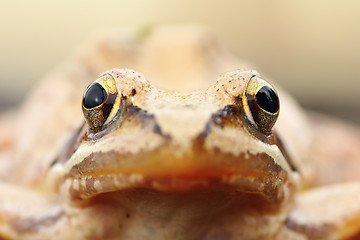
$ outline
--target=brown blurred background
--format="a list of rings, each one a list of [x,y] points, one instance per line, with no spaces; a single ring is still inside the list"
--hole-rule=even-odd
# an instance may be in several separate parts
[[[182,24],[197,23],[210,27],[230,50],[241,58],[257,64],[260,71],[279,83],[296,97],[306,107],[327,112],[360,124],[360,34],[360,1],[352,0],[344,1],[318,0],[310,1],[298,0],[290,1],[286,0],[260,1],[247,0],[235,1],[184,0],[180,1],[155,0],[91,1],[72,1],[20,0],[16,1],[2,0],[0,11],[1,36],[0,41],[0,109],[4,110],[18,104],[23,100],[33,84],[70,55],[76,47],[101,30],[119,28],[124,30],[150,24]]]

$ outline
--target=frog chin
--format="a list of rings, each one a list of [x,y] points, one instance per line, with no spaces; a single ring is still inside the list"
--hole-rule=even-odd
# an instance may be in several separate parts
[[[236,156],[229,154],[220,153],[208,155],[187,156],[176,160],[173,158],[159,158],[159,154],[154,160],[149,154],[145,165],[140,163],[135,166],[124,165],[125,160],[123,156],[119,156],[115,153],[108,154],[104,158],[104,154],[92,154],[79,164],[74,166],[66,176],[66,185],[72,199],[88,199],[103,193],[125,191],[131,189],[147,189],[160,192],[177,193],[182,193],[224,190],[235,194],[248,194],[257,195],[269,202],[282,202],[289,186],[293,183],[289,179],[287,171],[281,168],[272,158],[267,155],[257,154],[255,155],[243,154]],[[137,162],[136,158],[132,157],[131,161]]]

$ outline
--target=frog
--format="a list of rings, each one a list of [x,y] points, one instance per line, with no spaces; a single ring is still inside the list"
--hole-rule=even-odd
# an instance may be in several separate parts
[[[360,135],[357,128],[334,118],[304,111],[293,98],[274,82],[226,50],[208,28],[186,27],[159,27],[142,34],[127,35],[117,33],[107,33],[83,46],[69,60],[47,75],[32,92],[19,110],[1,115],[0,158],[0,239],[204,239],[208,240],[265,239],[353,239],[360,239],[360,154],[358,150]]]

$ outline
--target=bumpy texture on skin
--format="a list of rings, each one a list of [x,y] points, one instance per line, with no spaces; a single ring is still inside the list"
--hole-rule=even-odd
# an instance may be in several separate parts
[[[0,239],[165,239],[184,240],[291,239],[295,240],[316,239],[348,239],[360,230],[360,186],[358,173],[360,158],[356,147],[360,145],[360,134],[341,123],[326,120],[320,116],[314,125],[288,95],[277,86],[281,105],[279,118],[270,135],[265,134],[249,121],[242,100],[248,82],[255,75],[261,77],[258,73],[223,50],[208,30],[201,28],[159,28],[145,36],[123,36],[116,34],[103,37],[85,47],[72,59],[44,79],[21,108],[15,122],[0,136],[0,165],[7,169],[0,174]],[[118,94],[116,111],[112,111],[103,129],[89,129],[82,116],[80,103],[86,86],[105,72],[115,80]],[[338,141],[347,140],[346,147],[334,143],[334,138]],[[7,124],[9,118],[2,118]]]

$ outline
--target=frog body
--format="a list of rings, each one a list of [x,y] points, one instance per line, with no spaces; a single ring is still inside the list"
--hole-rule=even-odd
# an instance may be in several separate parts
[[[105,37],[84,49],[70,61],[45,78],[22,107],[17,115],[17,123],[0,138],[0,163],[4,170],[0,172],[0,239],[223,239],[355,239],[360,230],[360,178],[356,173],[360,166],[360,155],[356,149],[360,142],[359,130],[321,116],[308,117],[293,99],[278,87],[273,87],[256,71],[225,51],[208,31],[201,28],[183,28],[165,29],[159,28],[145,37],[132,39],[116,36]],[[335,145],[333,138],[344,138],[347,146],[327,147]],[[5,116],[3,122],[10,121]]]

